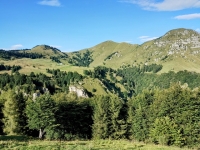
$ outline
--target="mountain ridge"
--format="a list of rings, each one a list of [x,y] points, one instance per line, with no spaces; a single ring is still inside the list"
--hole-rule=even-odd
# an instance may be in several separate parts
[[[104,65],[108,67],[117,68],[128,65],[134,66],[141,65],[154,64],[152,63],[160,64],[164,66],[161,72],[167,72],[171,70],[177,71],[184,70],[194,71],[199,72],[200,60],[200,34],[192,29],[178,28],[179,29],[174,29],[167,32],[162,36],[156,39],[150,41],[144,42],[142,45],[126,43],[125,42],[119,43],[112,41],[106,41],[96,45],[90,48],[78,51],[80,53],[84,53],[87,49],[92,53],[92,57],[94,61],[90,64],[90,67],[95,67],[100,65]],[[68,53],[71,54],[73,53]]]
[[[37,53],[43,55],[47,59],[52,58],[58,62],[64,62],[64,64],[70,65],[70,62],[78,61],[82,59],[91,59],[87,62],[89,63],[88,67],[93,68],[99,66],[104,66],[116,69],[120,68],[124,66],[140,66],[152,64],[156,64],[163,65],[163,69],[158,73],[162,73],[170,71],[175,71],[186,70],[191,71],[200,72],[200,33],[196,32],[195,30],[182,28],[174,29],[167,32],[158,38],[150,41],[145,42],[142,44],[134,44],[123,42],[115,42],[110,40],[102,42],[96,45],[89,48],[80,50],[75,52],[63,52],[56,48],[51,46],[45,45],[38,45],[30,49],[25,50],[15,50],[16,54],[18,51],[21,53]],[[83,55],[87,52],[90,52],[86,55]],[[81,63],[75,63],[71,66]],[[83,58],[83,56],[87,56],[87,58]],[[79,59],[76,58],[79,57]]]

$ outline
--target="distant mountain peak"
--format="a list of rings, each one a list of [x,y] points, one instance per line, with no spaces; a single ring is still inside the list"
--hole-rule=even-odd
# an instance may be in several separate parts
[[[197,31],[190,29],[180,28],[178,29],[174,29],[169,31],[163,36],[160,38],[171,38],[172,40],[177,39],[185,38],[189,38],[193,36],[200,36],[200,35]]]
[[[44,45],[37,45],[31,49],[38,48],[40,48],[44,50],[52,49],[53,50],[60,51],[58,48],[47,45],[43,44]]]
[[[197,32],[191,29],[188,29],[181,28],[177,29],[171,30],[168,32],[163,36],[155,40],[154,44],[158,46],[159,47],[164,47],[168,45],[172,48],[180,49],[185,48],[183,49],[192,48],[200,48],[200,34]]]
[[[68,55],[62,52],[58,49],[54,47],[47,45],[37,45],[31,49],[31,52],[37,53],[41,54],[45,56],[57,56],[55,57],[60,56],[64,56]]]

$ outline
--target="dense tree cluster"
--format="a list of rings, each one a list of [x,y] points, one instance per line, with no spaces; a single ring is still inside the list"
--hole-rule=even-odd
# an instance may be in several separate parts
[[[68,91],[68,88],[70,84],[74,83],[78,83],[78,82],[83,80],[83,76],[77,72],[67,72],[61,71],[58,69],[54,70],[53,68],[53,70],[47,69],[47,73],[53,74],[52,75],[52,79],[55,83],[56,85],[60,87],[60,89],[58,90],[65,92],[63,91]],[[46,80],[45,84],[47,82]]]
[[[55,62],[60,63],[61,63],[60,58],[52,56],[51,55],[50,59]]]
[[[112,58],[112,56],[116,54],[117,53],[119,52],[114,52],[112,53],[105,58],[104,61],[105,61]]]
[[[171,71],[167,73],[163,73],[159,75],[154,73],[148,73],[146,72],[150,72],[154,70],[156,70],[159,68],[163,68],[159,65],[153,65],[155,64],[152,65],[139,67],[133,66],[135,67],[128,67],[116,70],[116,76],[118,76],[122,78],[119,82],[124,85],[124,86],[129,94],[130,98],[133,94],[136,94],[141,93],[143,89],[147,89],[162,88],[162,89],[169,88],[171,82],[172,83],[180,82],[183,83],[187,83],[190,88],[200,87],[200,74],[194,72],[184,71],[180,71],[176,73],[172,71]]]
[[[60,91],[67,92],[70,84],[73,84],[78,82],[82,80],[83,78],[83,76],[82,75],[77,73],[78,72],[63,72],[58,69],[57,70],[53,70],[47,69],[47,73],[49,73],[53,75],[51,77],[46,75],[42,73],[36,74],[32,72],[31,71],[30,75],[21,74],[17,71],[13,74],[9,75],[8,73],[0,74],[0,89],[5,90],[12,89],[16,87],[20,88],[26,93],[33,93],[37,90],[39,90],[41,94],[42,92],[43,94],[43,88],[47,88],[50,92],[52,94],[56,92],[56,91]]]
[[[184,146],[193,147],[198,146],[200,138],[199,119],[200,121],[200,108],[199,110],[200,100],[199,96],[200,92],[200,89],[193,90],[177,83],[171,86],[167,89],[144,90],[143,92],[131,98],[127,102],[115,96],[108,95],[102,96],[98,96],[88,99],[68,98],[65,93],[59,93],[52,95],[47,93],[33,100],[28,98],[20,92],[9,91],[5,92],[7,97],[0,96],[0,101],[3,106],[1,112],[3,115],[3,126],[2,126],[4,134],[21,134],[36,135],[33,131],[37,130],[40,138],[73,140],[78,139],[130,139],[147,142],[152,142],[156,144],[173,145],[182,147]]]
[[[87,51],[82,54],[78,52],[75,53],[75,56],[72,56],[72,58],[70,58],[68,62],[73,65],[78,66],[89,67],[89,66],[93,61],[92,56],[91,54],[93,53],[88,50],[85,50]]]
[[[200,117],[199,115],[200,111],[198,107],[200,103],[199,94],[200,90],[192,90],[188,88],[182,86],[178,84],[175,84],[168,89],[162,90],[145,91],[137,96],[130,100],[128,106],[129,104],[129,119],[131,123],[131,128],[132,138],[138,140],[142,141],[149,140],[155,143],[170,145],[176,145],[181,146],[186,145],[190,145],[190,146],[199,144],[200,139],[199,132],[200,134],[199,125],[199,121]]]
[[[7,70],[12,70],[12,74],[13,73],[20,70],[21,68],[21,66],[16,65],[12,65],[14,66],[0,64],[0,71],[6,70],[9,71]]]
[[[124,99],[125,98],[127,97],[122,93],[120,88],[116,85],[116,80],[113,76],[114,73],[116,73],[116,71],[110,68],[108,68],[104,66],[98,66],[96,67],[95,67],[93,71],[89,70],[84,70],[83,74],[92,78],[98,78],[104,86],[106,91],[110,91],[111,93],[115,94]],[[111,78],[109,79],[108,80],[108,75]]]
[[[34,53],[26,52],[26,50],[21,51],[17,50],[11,50],[7,51],[3,50],[0,50],[0,58],[11,60],[9,59],[14,58],[29,58],[34,59],[39,58],[43,58],[43,55],[42,54]]]

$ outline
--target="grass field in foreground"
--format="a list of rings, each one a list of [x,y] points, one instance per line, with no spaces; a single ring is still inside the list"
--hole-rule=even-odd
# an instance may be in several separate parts
[[[147,144],[136,142],[124,140],[101,140],[81,141],[50,141],[46,140],[42,141],[40,140],[28,139],[27,137],[19,136],[0,136],[0,149],[3,150],[31,150],[189,150],[186,148],[170,147],[159,145]]]

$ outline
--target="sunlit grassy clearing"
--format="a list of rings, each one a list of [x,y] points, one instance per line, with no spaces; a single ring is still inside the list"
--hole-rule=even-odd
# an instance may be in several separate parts
[[[39,150],[37,149],[44,150],[55,150],[59,149],[64,150],[73,150],[71,149],[78,150],[100,150],[98,149],[105,150],[134,150],[132,149],[141,150],[178,150],[182,149],[183,150],[187,150],[187,148],[169,147],[160,145],[148,144],[124,140],[100,140],[80,141],[54,141],[42,140],[44,141],[39,140],[29,139],[24,137],[18,136],[0,136],[0,149],[5,150],[9,149],[22,150]]]
[[[17,59],[9,61],[5,61],[1,60],[0,63],[4,63],[4,65],[9,65],[13,66],[14,65],[18,65],[22,66],[22,69],[18,72],[26,74],[30,74],[30,72],[39,73],[46,73],[46,70],[47,68],[52,69],[60,69],[62,71],[73,71],[71,72],[77,71],[78,73],[83,74],[83,70],[89,69],[93,69],[92,68],[80,67],[76,66],[72,66],[66,62],[64,62],[61,64],[54,62],[50,59],[32,59],[25,58],[21,59]],[[1,74],[4,73],[10,73],[10,71],[2,71],[0,72]]]

